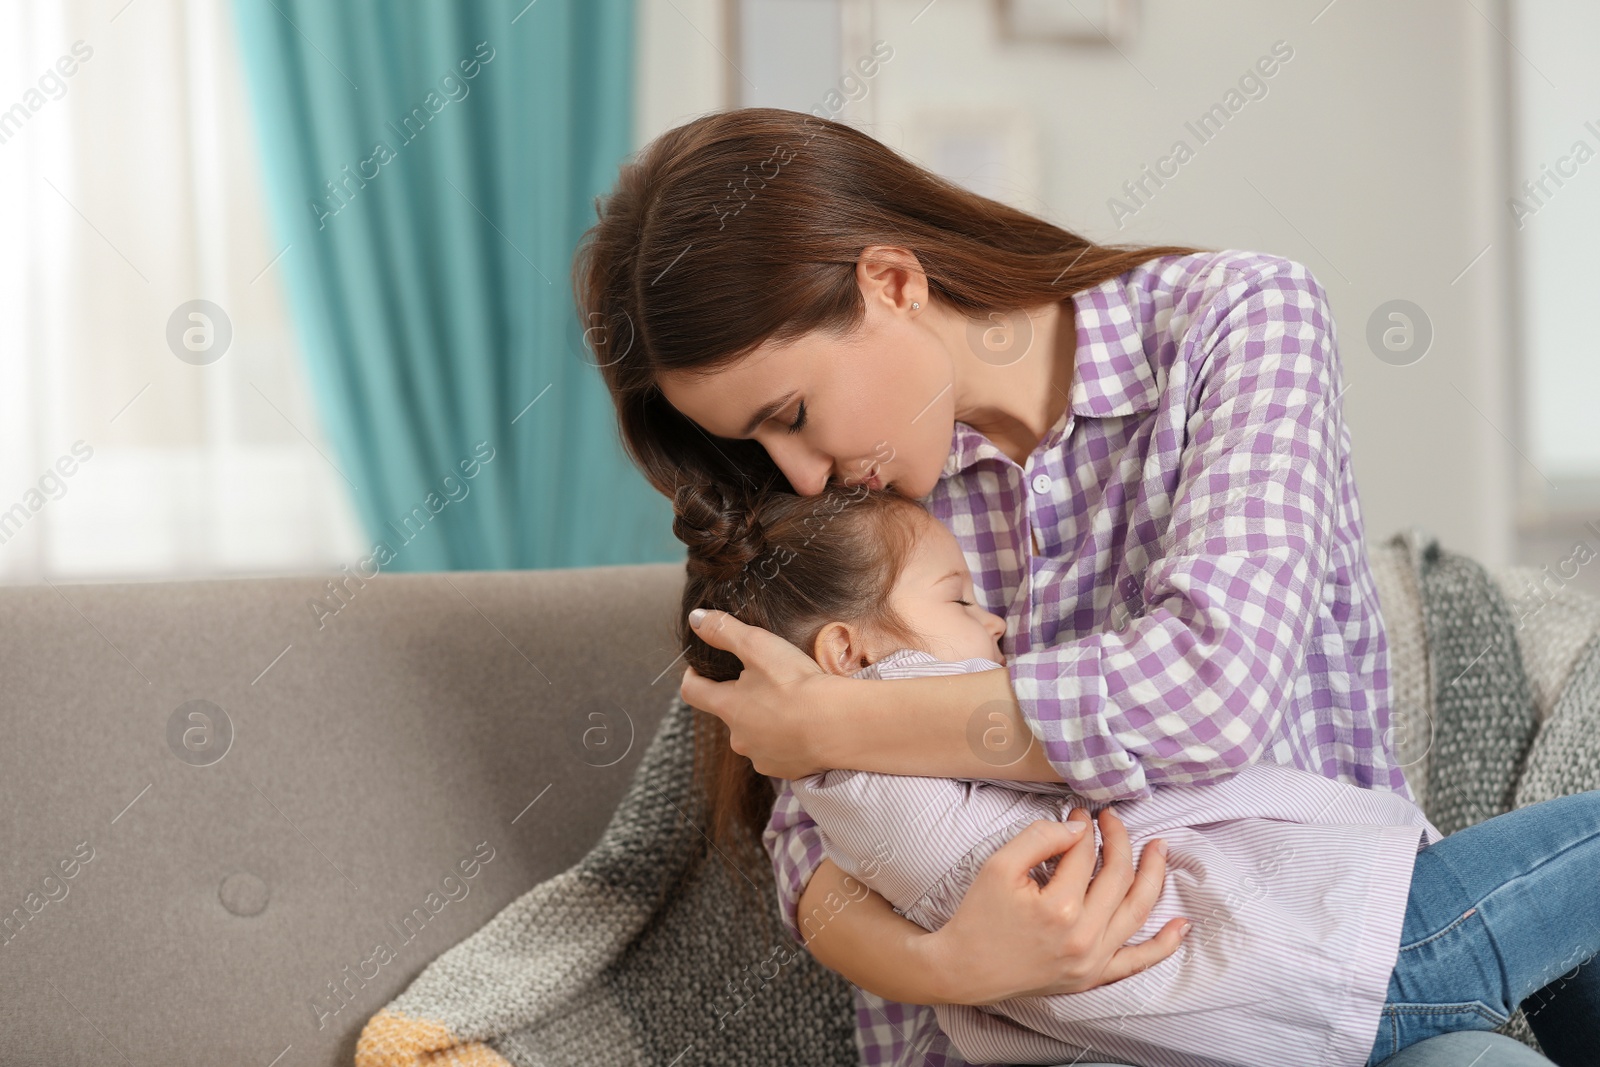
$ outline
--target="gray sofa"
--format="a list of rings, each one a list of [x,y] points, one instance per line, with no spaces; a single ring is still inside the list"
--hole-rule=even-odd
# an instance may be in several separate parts
[[[576,863],[599,836],[680,681],[668,630],[684,580],[681,563],[568,570],[398,575],[346,581],[341,600],[318,577],[0,588],[0,666],[7,739],[0,752],[5,802],[0,868],[0,1064],[59,1067],[81,1064],[349,1065],[362,1024],[410,983],[428,962],[475,930],[530,886]],[[395,949],[387,964],[368,963],[379,940]]]
[[[530,887],[576,863],[599,837],[682,678],[669,630],[684,578],[681,563],[552,571],[387,575],[334,589],[321,577],[0,588],[0,682],[8,734],[0,759],[6,809],[0,848],[0,1065],[152,1064],[349,1065],[363,1023],[410,984],[427,963],[466,937]],[[1434,689],[1416,588],[1398,543],[1372,544],[1371,559],[1390,633],[1396,708],[1425,723]],[[1572,593],[1544,606],[1521,632],[1535,703],[1543,719],[1600,623],[1600,602]],[[1425,806],[1432,730],[1404,729],[1395,741]],[[1511,600],[1538,572],[1514,567],[1494,576]],[[393,959],[373,963],[378,941],[394,947]]]

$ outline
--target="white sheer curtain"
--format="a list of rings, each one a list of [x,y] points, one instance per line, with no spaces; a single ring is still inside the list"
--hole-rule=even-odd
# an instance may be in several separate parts
[[[306,389],[278,272],[295,251],[275,246],[259,191],[257,149],[226,0],[110,0],[99,4],[6,0],[0,4],[0,581],[109,580],[323,571],[361,555],[365,542]],[[182,305],[200,298],[221,308],[233,335],[225,352],[217,345],[224,319],[178,316],[180,331],[214,329],[210,350],[168,344],[169,322]]]

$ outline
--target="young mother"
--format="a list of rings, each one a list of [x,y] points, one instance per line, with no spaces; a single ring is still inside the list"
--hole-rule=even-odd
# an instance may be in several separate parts
[[[805,652],[724,612],[711,612],[697,632],[744,664],[738,679],[717,684],[686,670],[680,696],[720,720],[726,759],[711,785],[713,834],[731,855],[764,835],[778,872],[785,922],[817,959],[855,984],[863,1064],[961,1063],[925,1005],[1076,991],[1121,979],[1179,949],[1185,927],[1177,919],[1147,943],[1124,944],[1146,920],[1166,872],[1160,855],[1133,871],[1115,815],[1101,814],[1105,860],[1092,881],[1057,876],[1041,888],[1027,872],[1074,841],[1058,822],[1038,822],[987,861],[951,923],[930,934],[842,875],[791,793],[770,783],[832,768],[946,777],[1075,782],[1088,798],[1138,798],[1155,786],[1217,780],[1256,760],[1289,764],[1361,786],[1410,794],[1391,746],[1388,655],[1349,458],[1335,329],[1323,287],[1299,262],[1245,251],[1106,247],[938,178],[853,128],[788,110],[745,109],[708,115],[664,134],[626,165],[579,250],[573,279],[588,338],[614,400],[625,447],[655,488],[670,497],[680,481],[761,482],[777,472],[798,495],[863,481],[921,499],[963,545],[983,608],[1005,617],[1008,669],[880,684],[824,673]],[[1542,1060],[1508,1038],[1461,1032],[1413,1045],[1391,1062],[1421,1065],[1470,1041],[1479,1066]]]

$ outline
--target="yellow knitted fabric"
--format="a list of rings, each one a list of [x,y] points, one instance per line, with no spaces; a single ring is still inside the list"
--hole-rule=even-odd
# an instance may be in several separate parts
[[[367,1021],[358,1040],[355,1057],[356,1067],[490,1067],[511,1067],[508,1061],[482,1042],[474,1041],[463,1043],[443,1025],[426,1019],[384,1009]]]

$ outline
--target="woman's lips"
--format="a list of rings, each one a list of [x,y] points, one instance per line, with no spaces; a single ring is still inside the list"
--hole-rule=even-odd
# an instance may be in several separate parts
[[[884,485],[879,476],[879,467],[875,465],[865,471],[865,475],[854,481],[844,480],[841,484],[847,487],[863,486],[873,489],[881,489]]]

